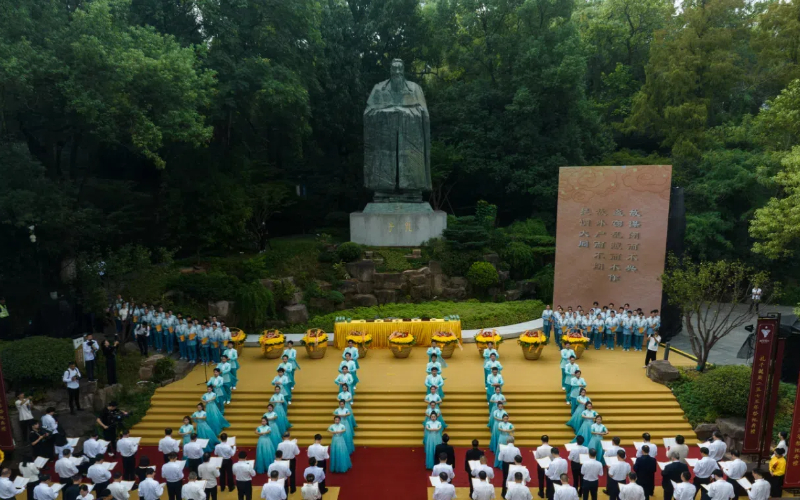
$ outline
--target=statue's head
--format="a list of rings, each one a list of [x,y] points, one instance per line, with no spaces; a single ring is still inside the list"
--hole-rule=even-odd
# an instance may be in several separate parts
[[[404,82],[404,62],[400,59],[393,59],[390,70],[390,76],[392,84],[399,84]]]

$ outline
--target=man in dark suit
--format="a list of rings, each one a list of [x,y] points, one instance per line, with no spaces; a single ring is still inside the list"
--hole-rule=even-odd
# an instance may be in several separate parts
[[[465,465],[465,471],[466,471],[470,486],[470,491],[469,498],[471,498],[474,491],[473,486],[471,479],[471,469],[469,463],[471,461],[479,461],[481,456],[485,455],[484,451],[478,448],[479,444],[479,440],[472,440],[472,448],[466,452]]]
[[[633,468],[637,476],[636,483],[644,489],[645,500],[649,500],[650,496],[654,495],[655,478],[655,474],[658,467],[656,459],[649,455],[650,446],[644,444],[641,449],[642,455],[636,461]]]
[[[79,474],[69,480],[65,485],[62,490],[62,496],[64,500],[76,500],[80,493],[81,484],[80,483],[83,477]]]
[[[677,484],[682,483],[681,474],[689,471],[688,465],[680,461],[680,455],[676,452],[670,452],[669,455],[670,462],[664,468],[661,473],[662,477],[662,485],[664,492],[664,500],[672,500],[674,489],[672,482],[673,481]]]
[[[436,457],[440,456],[441,453],[445,453],[447,455],[447,459],[446,463],[451,466],[455,468],[455,455],[454,448],[448,444],[449,440],[449,436],[446,432],[442,437],[442,443],[436,446],[434,452],[434,456]]]

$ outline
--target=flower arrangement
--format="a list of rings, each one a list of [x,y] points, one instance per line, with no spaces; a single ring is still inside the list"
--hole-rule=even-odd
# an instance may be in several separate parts
[[[475,341],[478,343],[485,343],[492,342],[496,345],[502,344],[502,339],[500,335],[495,332],[497,331],[493,329],[487,330],[482,329],[475,337]]]
[[[262,354],[266,355],[278,349],[282,349],[285,341],[284,335],[278,330],[265,330],[259,338],[259,343],[261,347]]]
[[[354,331],[345,337],[347,342],[351,341],[358,345],[368,346],[372,341],[372,334],[365,334],[362,332]]]
[[[518,339],[518,344],[523,346],[532,348],[541,345],[545,344],[547,340],[541,331],[537,330],[526,330]]]
[[[416,341],[414,336],[408,332],[395,331],[390,335],[388,339],[390,344],[393,344],[401,346],[409,346],[413,345]]]
[[[562,342],[572,344],[580,344],[585,346],[589,344],[590,340],[589,338],[582,335],[583,334],[578,332],[575,332],[562,336]]]
[[[232,328],[230,329],[231,333],[231,341],[238,343],[244,342],[246,338],[246,334],[243,330],[236,328]]]
[[[456,344],[458,343],[458,339],[453,332],[446,331],[435,331],[432,336],[432,341],[435,341],[443,346],[453,343]]]
[[[323,343],[327,343],[328,339],[328,334],[321,329],[309,329],[301,340],[302,344],[308,346],[315,346]]]

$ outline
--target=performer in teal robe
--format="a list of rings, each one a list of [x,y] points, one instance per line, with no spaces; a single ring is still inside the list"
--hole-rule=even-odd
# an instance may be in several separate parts
[[[199,439],[208,439],[208,443],[204,450],[206,452],[211,453],[219,442],[218,438],[207,422],[207,414],[203,404],[199,403],[197,406],[197,411],[192,414],[192,419],[197,430],[196,433]]]
[[[279,418],[277,414],[274,410],[274,406],[270,403],[267,407],[267,411],[262,415],[262,419],[266,419],[270,429],[269,437],[272,441],[275,449],[282,440],[283,431],[279,428],[278,421]]]
[[[429,420],[424,424],[425,434],[424,436],[425,462],[426,469],[432,469],[435,463],[438,463],[434,456],[436,446],[442,443],[442,434],[443,426],[437,419],[438,415],[436,413],[432,413]]]
[[[587,445],[588,449],[595,449],[597,453],[597,460],[601,462],[602,465],[605,465],[604,456],[604,451],[602,445],[603,436],[608,435],[608,430],[602,423],[602,416],[598,415],[595,418],[595,423],[591,425],[590,430],[591,434],[591,438]]]
[[[572,418],[565,424],[573,428],[573,430],[577,432],[583,422],[581,415],[586,408],[586,404],[591,402],[590,398],[586,397],[586,390],[582,387],[579,395],[576,399],[576,404],[575,408],[572,413]]]
[[[328,429],[332,434],[329,456],[330,456],[330,471],[333,473],[343,473],[348,471],[352,466],[350,458],[350,453],[345,439],[346,427],[340,422],[340,418],[336,416],[332,425]]]
[[[339,401],[339,405],[333,412],[334,416],[338,416],[340,419],[340,423],[344,425],[346,430],[344,437],[348,451],[351,455],[355,451],[354,442],[354,430],[351,424],[351,413],[344,405],[344,401]]]
[[[273,440],[270,435],[272,431],[270,426],[266,418],[262,418],[261,422],[261,426],[257,427],[255,432],[259,436],[256,449],[256,465],[255,469],[258,474],[263,474],[267,472],[270,465],[274,462],[276,449]]]
[[[226,420],[216,404],[216,394],[211,386],[207,386],[207,392],[202,397],[203,403],[204,401],[207,415],[207,422],[216,435],[219,435],[223,429],[230,427],[230,423]]]
[[[503,462],[499,460],[500,445],[505,445],[508,443],[509,437],[513,435],[514,427],[509,421],[509,416],[507,412],[503,417],[502,421],[498,424],[497,428],[498,432],[497,453],[495,453],[495,461],[494,468],[502,468]]]

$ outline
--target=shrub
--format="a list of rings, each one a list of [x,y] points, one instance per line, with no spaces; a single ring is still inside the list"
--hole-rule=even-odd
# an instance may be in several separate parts
[[[536,258],[532,248],[523,242],[511,241],[501,253],[502,258],[511,266],[511,274],[516,279],[522,279],[530,277],[533,272],[535,265]]]
[[[340,245],[337,249],[337,254],[340,260],[347,262],[353,262],[360,259],[362,254],[361,246],[356,243],[352,242],[345,242]]]
[[[42,336],[34,336],[11,342],[6,342],[1,345],[2,350],[0,354],[3,366],[3,376],[15,389],[42,388],[48,388],[62,385],[62,376],[67,367],[69,362],[75,360],[75,352],[73,348],[71,339],[59,339]]]
[[[345,302],[345,296],[340,292],[336,290],[333,290],[329,292],[328,291],[327,298],[336,304],[340,304]]]
[[[485,289],[497,285],[499,282],[499,277],[497,271],[492,264],[485,262],[474,262],[469,269],[466,276],[467,280],[474,286],[480,289]]]
[[[175,377],[175,361],[171,358],[165,357],[156,361],[153,371],[152,381],[156,383],[171,379]]]
[[[536,285],[536,296],[538,298],[546,303],[552,303],[553,299],[554,281],[554,268],[552,264],[548,264],[537,271],[531,281]]]
[[[201,273],[181,274],[172,282],[170,287],[182,292],[189,298],[202,302],[213,300],[230,300],[235,294],[236,289],[241,286],[241,282],[238,278],[219,272],[216,273]]]
[[[254,282],[247,285],[243,285],[237,289],[235,296],[234,312],[239,326],[245,328],[260,327],[271,317],[275,317],[275,302],[272,292],[263,286],[258,282]]]

